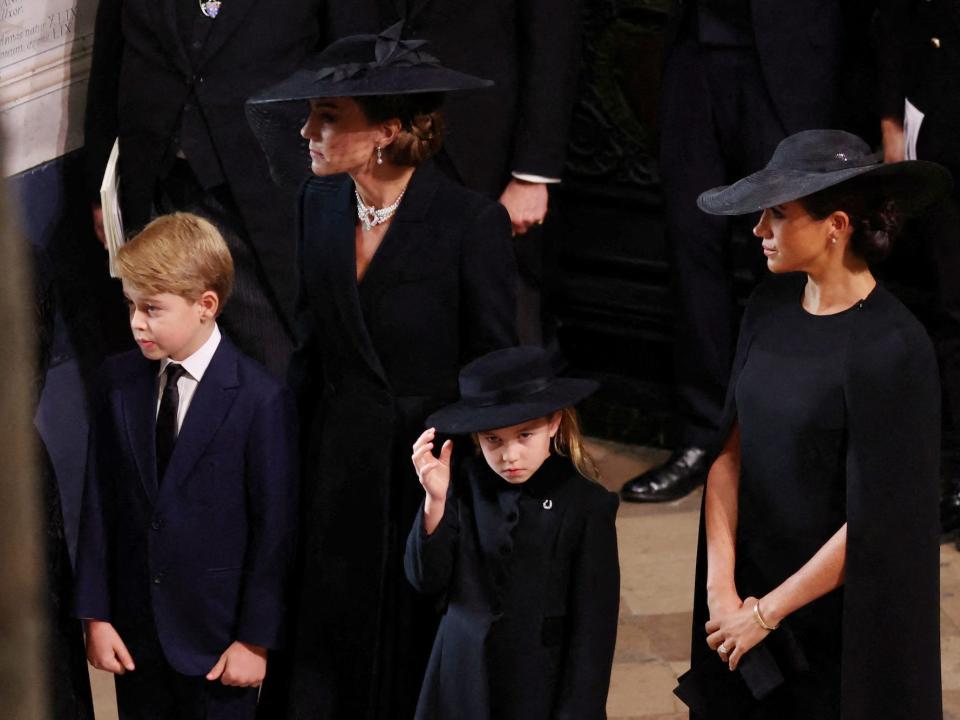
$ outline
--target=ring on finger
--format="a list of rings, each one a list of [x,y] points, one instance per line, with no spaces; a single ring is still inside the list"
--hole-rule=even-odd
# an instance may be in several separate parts
[[[722,643],[718,646],[717,650],[718,654],[726,655],[730,652],[729,651]]]

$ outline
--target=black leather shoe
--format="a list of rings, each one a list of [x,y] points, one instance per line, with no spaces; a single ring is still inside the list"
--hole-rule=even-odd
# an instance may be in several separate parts
[[[642,502],[665,502],[679,499],[687,495],[704,482],[709,468],[708,453],[703,447],[689,446],[677,449],[663,465],[650,470],[627,482],[621,490],[621,496],[625,501]]]

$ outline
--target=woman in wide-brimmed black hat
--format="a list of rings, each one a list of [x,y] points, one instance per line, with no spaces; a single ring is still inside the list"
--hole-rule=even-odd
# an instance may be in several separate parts
[[[443,92],[481,89],[490,83],[443,67],[419,41],[403,39],[400,24],[379,35],[353,36],[336,42],[281,84],[248,102],[248,113],[277,178],[290,183],[309,170],[316,176],[304,184],[300,199],[298,345],[289,376],[302,410],[304,473],[302,508],[303,562],[298,575],[289,715],[296,718],[409,720],[412,716],[436,624],[435,599],[419,597],[402,576],[403,542],[422,496],[407,450],[420,433],[427,414],[456,397],[458,368],[482,353],[515,344],[516,275],[508,215],[501,206],[450,181],[429,160],[441,146],[443,130],[439,108]],[[291,142],[299,133],[307,142],[298,148]]]
[[[405,563],[408,580],[423,593],[443,593],[446,603],[417,708],[416,720],[551,720],[557,718],[604,719],[619,613],[619,571],[615,523],[617,496],[589,479],[596,473],[583,445],[574,405],[598,386],[591,380],[555,377],[545,350],[519,346],[489,353],[460,371],[460,400],[427,417],[428,428],[414,444],[412,459],[426,496],[408,537]],[[447,439],[434,455],[437,433],[472,433],[481,453],[451,467],[453,443]]]
[[[757,288],[744,316],[722,427],[724,444],[707,477],[696,580],[691,671],[680,680],[677,694],[690,705],[692,718],[937,720],[941,717],[938,615],[939,395],[936,364],[929,338],[903,305],[875,281],[869,265],[887,255],[904,213],[919,212],[949,189],[949,175],[934,163],[910,162],[884,165],[862,140],[841,131],[811,130],[784,139],[766,168],[734,184],[701,194],[698,206],[713,214],[762,213],[754,230],[774,277]]]

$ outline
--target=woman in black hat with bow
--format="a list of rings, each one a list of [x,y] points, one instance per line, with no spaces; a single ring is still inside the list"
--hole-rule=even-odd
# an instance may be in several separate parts
[[[446,610],[437,635],[417,709],[416,720],[601,720],[605,714],[619,610],[619,571],[615,523],[617,496],[589,479],[596,472],[583,448],[574,404],[597,388],[592,380],[554,377],[547,354],[538,347],[519,347],[495,351],[467,365],[460,374],[461,399],[427,418],[428,430],[415,442],[412,459],[427,496],[408,537],[405,563],[408,580],[421,592],[445,594]],[[451,469],[452,441],[447,439],[434,456],[436,433],[473,434],[482,455],[468,458]]]
[[[950,187],[946,172],[934,163],[910,162],[884,165],[859,138],[840,131],[814,130],[796,134],[782,141],[766,168],[736,183],[701,194],[698,205],[708,213],[732,215],[762,211],[755,230],[773,277],[757,289],[745,312],[726,406],[722,448],[709,473],[705,492],[697,567],[691,671],[682,678],[676,693],[691,707],[691,718],[930,720],[941,718],[938,604],[939,395],[936,363],[927,334],[904,306],[874,280],[869,264],[888,253],[903,213],[920,211]]]
[[[417,41],[401,39],[401,24],[379,35],[355,36],[337,41],[284,82],[248,104],[248,113],[280,180],[308,167],[315,176],[303,186],[300,201],[298,347],[291,364],[290,379],[299,401],[304,432],[303,561],[299,585],[289,717],[316,720],[365,719],[406,720],[412,716],[437,620],[432,599],[417,596],[402,576],[403,543],[422,495],[407,452],[431,411],[456,397],[458,368],[475,357],[515,343],[516,275],[508,216],[501,206],[445,179],[428,159],[440,148],[443,127],[438,108],[444,92],[484,88],[488,82],[444,68]],[[308,142],[291,159],[281,149],[298,130]]]

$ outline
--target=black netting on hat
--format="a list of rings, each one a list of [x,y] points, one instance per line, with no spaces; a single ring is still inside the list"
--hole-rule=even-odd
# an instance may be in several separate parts
[[[308,146],[308,141],[301,136],[300,131],[308,118],[310,110],[308,100],[293,100],[284,102],[273,102],[265,104],[247,103],[246,108],[247,119],[265,155],[274,182],[286,191],[295,191],[307,179],[311,176],[311,163]]]

